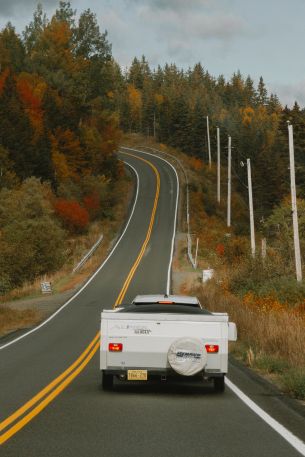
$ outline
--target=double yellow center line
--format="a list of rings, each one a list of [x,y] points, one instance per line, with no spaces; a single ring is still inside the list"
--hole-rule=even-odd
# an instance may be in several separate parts
[[[100,344],[100,333],[99,331],[91,342],[75,362],[43,389],[27,402],[12,414],[0,423],[0,433],[3,432],[0,436],[0,445],[2,445],[19,431],[44,409],[82,372],[99,348]],[[131,281],[142,259],[151,236],[158,204],[160,189],[160,176],[158,170],[152,163],[145,159],[129,153],[125,154],[145,162],[154,171],[156,178],[156,189],[153,207],[147,234],[137,258],[133,265],[115,302],[114,307],[122,303]]]

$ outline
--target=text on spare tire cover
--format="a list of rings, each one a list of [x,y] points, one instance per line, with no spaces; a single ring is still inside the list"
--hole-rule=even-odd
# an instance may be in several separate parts
[[[183,351],[181,350],[176,352],[176,357],[182,358],[187,359],[185,358],[196,359],[201,359],[202,355],[201,353],[196,353],[188,351]]]

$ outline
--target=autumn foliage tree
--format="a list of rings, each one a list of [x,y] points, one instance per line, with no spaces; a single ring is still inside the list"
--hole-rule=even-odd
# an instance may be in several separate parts
[[[89,214],[87,209],[83,207],[76,201],[71,200],[71,201],[63,199],[58,199],[54,205],[55,212],[63,223],[63,224],[70,232],[75,233],[83,232],[87,228],[89,221]]]

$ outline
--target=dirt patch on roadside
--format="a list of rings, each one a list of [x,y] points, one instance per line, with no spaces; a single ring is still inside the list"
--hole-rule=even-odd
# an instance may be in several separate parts
[[[187,257],[187,237],[186,233],[182,232],[177,232],[176,236],[175,245],[175,249],[172,267],[172,290],[173,294],[178,294],[189,295],[191,290],[198,288],[198,286],[201,282],[201,270],[194,270],[189,261]]]

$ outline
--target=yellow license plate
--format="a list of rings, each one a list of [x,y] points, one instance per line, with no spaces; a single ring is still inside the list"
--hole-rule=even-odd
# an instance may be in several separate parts
[[[147,381],[147,370],[128,370],[127,377],[128,380],[133,381]]]

